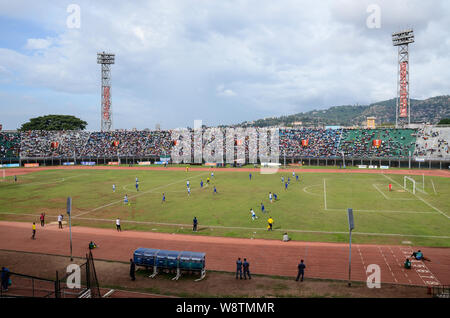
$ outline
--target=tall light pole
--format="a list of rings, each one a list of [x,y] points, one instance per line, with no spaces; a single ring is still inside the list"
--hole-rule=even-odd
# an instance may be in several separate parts
[[[409,55],[408,46],[410,43],[414,43],[414,38],[413,29],[392,33],[393,46],[398,46],[398,61],[397,84],[396,113],[396,129],[401,124],[407,123],[410,124],[410,100],[409,89],[410,85],[409,76]]]
[[[113,54],[103,52],[101,53],[97,53],[97,63],[101,65],[102,87],[101,115],[101,131],[108,131],[112,130],[112,116],[111,93],[111,64],[115,64],[115,55]]]

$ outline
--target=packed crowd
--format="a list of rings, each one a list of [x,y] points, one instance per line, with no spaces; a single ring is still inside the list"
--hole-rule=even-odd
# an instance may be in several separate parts
[[[223,156],[226,161],[243,158],[250,163],[274,150],[264,145],[271,145],[270,141],[279,138],[279,157],[326,158],[342,157],[342,152],[346,158],[408,158],[410,152],[417,156],[449,158],[450,128],[433,129],[429,128],[416,130],[410,129],[314,129],[310,128],[294,129],[280,129],[277,137],[262,129],[241,129],[231,130],[220,128],[209,130],[203,128],[201,142],[194,142],[194,131],[190,129],[184,134],[169,130],[117,131],[107,132],[67,131],[31,131],[18,133],[0,132],[0,158],[43,158],[47,157],[62,158],[73,158],[130,156],[160,156],[171,155],[175,145],[177,147],[179,156],[193,158],[195,153],[201,153],[206,162],[220,156],[216,143],[223,145]],[[375,140],[380,140],[380,145],[374,144]],[[261,138],[267,138],[267,142],[262,142]],[[226,152],[231,148],[232,152]]]
[[[450,133],[450,128],[438,128],[425,127],[421,128],[417,131],[417,136],[414,155],[417,157],[423,157],[446,158],[450,157],[449,149]]]
[[[415,130],[411,129],[344,129],[342,135],[339,149],[346,157],[363,158],[407,158],[413,153],[415,144]],[[374,141],[380,140],[380,144],[375,146],[374,142]]]
[[[318,129],[305,128],[301,129],[280,129],[280,144],[281,156],[285,153],[287,157],[295,156],[315,158],[328,158],[337,156],[338,148],[341,134],[341,130],[335,129]],[[303,146],[302,142],[307,143]]]
[[[20,135],[16,133],[0,133],[0,158],[15,158],[19,157],[20,145]]]

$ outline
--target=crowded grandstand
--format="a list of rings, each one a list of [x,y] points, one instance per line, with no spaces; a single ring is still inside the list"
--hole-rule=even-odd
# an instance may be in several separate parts
[[[279,152],[281,157],[294,158],[313,158],[328,159],[345,157],[350,158],[379,158],[406,159],[411,157],[422,158],[429,160],[449,160],[450,127],[425,126],[417,129],[406,129],[384,128],[371,129],[327,128],[303,128],[299,129],[287,128],[279,128]],[[0,159],[5,160],[12,160],[20,158],[73,158],[88,157],[92,158],[113,157],[151,157],[170,156],[173,147],[176,142],[173,138],[173,130],[134,130],[132,131],[94,132],[82,131],[48,131],[0,132]],[[226,129],[216,129],[223,139],[223,155],[227,155],[225,150],[227,145],[235,146],[241,142],[245,147],[246,158],[250,150],[259,150],[259,129],[248,130],[247,135],[241,141],[237,140],[235,135],[227,135]],[[203,135],[203,143],[194,145],[194,139],[188,140],[179,139],[186,145],[191,144],[187,149],[194,149],[202,146],[203,149],[217,137],[217,135]]]

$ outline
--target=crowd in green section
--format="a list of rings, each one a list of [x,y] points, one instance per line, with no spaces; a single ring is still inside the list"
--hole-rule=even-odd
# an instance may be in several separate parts
[[[97,157],[122,155],[120,156],[161,156],[170,155],[173,148],[176,143],[171,136],[172,131],[150,130],[137,131],[90,132],[86,131],[50,131],[0,132],[0,159],[23,158],[50,158]],[[340,158],[343,154],[348,158],[407,158],[415,153],[416,141],[420,139],[420,129],[397,129],[393,128],[367,129],[328,129],[302,128],[300,129],[279,129],[279,144],[280,156],[310,158]],[[249,137],[259,138],[258,129],[251,134],[242,141],[248,155]],[[223,134],[224,156],[227,135],[224,129],[219,129]],[[215,139],[203,138],[203,146]],[[238,136],[234,135],[234,146],[239,145]]]

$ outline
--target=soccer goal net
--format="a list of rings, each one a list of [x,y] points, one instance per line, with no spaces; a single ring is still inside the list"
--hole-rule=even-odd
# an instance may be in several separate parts
[[[415,194],[416,192],[416,181],[414,179],[407,176],[404,176],[404,189],[409,191],[409,188],[411,188],[411,183],[412,185],[412,193]],[[409,185],[408,189],[407,186],[407,185]]]

